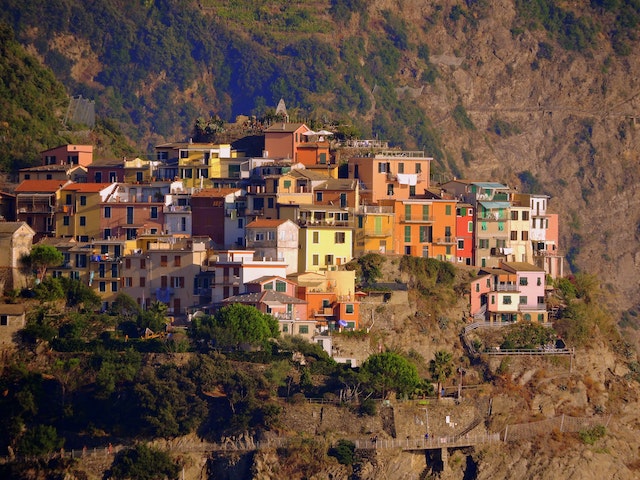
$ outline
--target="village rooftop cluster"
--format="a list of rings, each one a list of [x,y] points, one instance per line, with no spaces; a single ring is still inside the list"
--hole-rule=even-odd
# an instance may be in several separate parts
[[[392,149],[378,140],[356,140],[338,146],[329,130],[316,132],[302,123],[278,122],[265,129],[263,155],[251,158],[228,144],[185,142],[156,145],[154,159],[128,158],[94,162],[92,145],[65,145],[42,152],[42,166],[21,169],[14,193],[1,193],[1,211],[7,222],[0,224],[2,266],[7,272],[4,289],[24,287],[18,261],[38,241],[55,247],[64,255],[64,263],[50,270],[54,277],[68,276],[83,282],[100,295],[105,310],[121,291],[133,297],[143,309],[156,300],[165,303],[174,319],[188,320],[200,312],[211,312],[229,303],[244,303],[277,317],[283,334],[300,335],[332,352],[329,332],[339,329],[361,329],[367,326],[360,316],[360,303],[367,293],[357,290],[355,273],[342,268],[349,260],[370,253],[424,257],[477,268],[479,275],[472,281],[469,317],[490,322],[535,321],[546,322],[545,279],[563,276],[562,256],[558,249],[558,216],[547,212],[549,196],[520,193],[497,182],[453,179],[438,185],[430,184],[431,159],[423,152]],[[334,149],[341,148],[346,167],[337,163]]]

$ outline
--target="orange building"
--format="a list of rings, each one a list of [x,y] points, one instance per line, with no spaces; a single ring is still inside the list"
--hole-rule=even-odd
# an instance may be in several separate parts
[[[265,149],[264,156],[272,158],[286,158],[291,159],[295,162],[298,162],[298,148],[302,143],[306,142],[306,136],[303,134],[311,130],[303,123],[294,123],[278,122],[265,130]]]
[[[354,157],[349,160],[348,171],[348,177],[360,181],[363,202],[369,204],[376,203],[380,200],[389,199],[399,200],[406,199],[416,195],[422,195],[429,186],[430,164],[432,157],[425,157],[423,151],[407,151],[393,150],[362,157]]]
[[[456,249],[456,201],[437,198],[413,198],[415,199],[400,200],[393,202],[396,221],[395,238],[395,253],[449,261],[455,261]],[[388,202],[380,202],[385,205]]]

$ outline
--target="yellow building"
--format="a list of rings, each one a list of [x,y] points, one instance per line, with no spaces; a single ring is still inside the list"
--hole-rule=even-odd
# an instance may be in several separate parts
[[[197,143],[191,142],[185,142],[183,143],[171,143],[156,146],[158,160],[169,163],[176,159],[178,162],[178,177],[183,180],[184,188],[201,187],[206,187],[211,185],[208,179],[219,178],[223,178],[221,160],[233,158],[236,152],[232,152],[230,144]]]
[[[361,206],[356,216],[354,251],[354,256],[360,256],[369,253],[378,253],[382,254],[394,252],[395,217],[393,206],[383,206],[376,205],[372,206]]]
[[[331,217],[331,221],[326,221],[321,222],[314,217],[310,216],[301,218],[298,222],[301,227],[299,233],[300,250],[298,260],[298,272],[336,270],[337,266],[345,264],[353,258],[353,224],[350,220],[342,221]]]
[[[153,180],[155,168],[158,162],[154,162],[136,157],[135,159],[128,160],[124,159],[124,183],[143,183],[150,182]]]
[[[100,203],[105,201],[108,196],[116,189],[117,183],[70,183],[62,188],[59,193],[59,200],[55,215],[56,237],[73,238],[81,242],[88,242],[92,239],[101,238],[100,231]]]

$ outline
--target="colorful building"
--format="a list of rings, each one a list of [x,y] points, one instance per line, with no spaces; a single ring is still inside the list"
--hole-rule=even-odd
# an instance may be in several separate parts
[[[246,225],[246,247],[251,250],[254,250],[256,258],[283,260],[287,263],[286,275],[297,272],[299,245],[299,228],[297,224],[287,219],[257,219]]]
[[[429,181],[431,157],[426,157],[422,151],[402,151],[391,150],[362,157],[356,157],[349,159],[348,172],[348,178],[359,180],[362,199],[367,204],[375,204],[380,200],[389,199],[402,200],[417,195],[422,195],[429,187]]]
[[[41,153],[42,165],[79,165],[87,168],[93,161],[93,145],[87,145],[67,144],[42,151]]]
[[[92,239],[102,238],[101,221],[101,205],[116,188],[118,184],[78,183],[69,183],[60,190],[60,203],[57,207],[55,218],[55,229],[57,237],[64,237],[73,238],[81,242],[88,242]]]
[[[356,217],[354,235],[354,256],[358,257],[364,254],[371,253],[376,253],[383,254],[395,252],[395,214],[393,205],[366,205],[361,207],[357,210]]]
[[[35,232],[34,241],[37,241],[46,236],[55,236],[55,219],[56,211],[60,203],[60,191],[68,182],[57,180],[25,180],[15,189],[16,199],[16,216],[18,221],[26,222]]]

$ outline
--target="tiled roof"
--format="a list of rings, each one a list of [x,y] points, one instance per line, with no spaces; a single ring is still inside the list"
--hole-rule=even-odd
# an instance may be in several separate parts
[[[287,221],[287,219],[256,219],[247,224],[245,228],[275,228]]]
[[[210,197],[219,198],[224,197],[230,194],[240,191],[242,189],[236,188],[213,188],[209,189],[204,189],[192,195],[192,198],[197,197]]]
[[[26,222],[0,222],[0,233],[13,233],[17,230],[23,225],[27,225]]]
[[[113,184],[109,183],[74,183],[68,185],[63,188],[63,190],[70,190],[78,192],[95,193],[99,192]]]
[[[62,180],[24,180],[14,191],[18,193],[25,192],[51,193],[55,192],[69,182]]]

